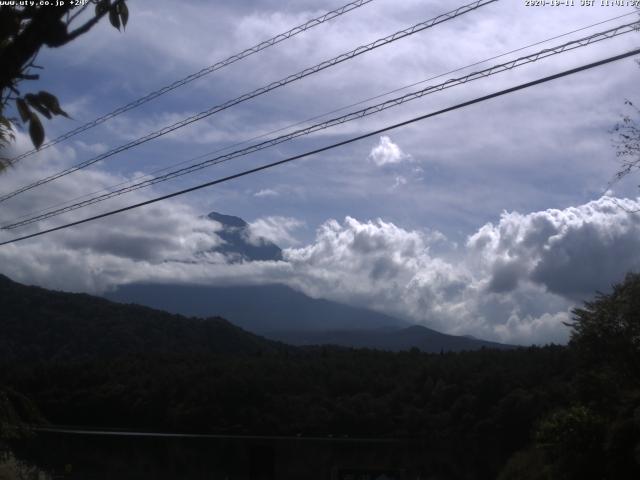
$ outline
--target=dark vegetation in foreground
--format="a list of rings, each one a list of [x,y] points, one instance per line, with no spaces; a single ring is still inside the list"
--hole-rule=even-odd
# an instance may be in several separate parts
[[[26,287],[0,277],[0,300],[3,306],[0,343],[1,423],[14,426],[20,417],[27,422],[39,421],[33,405],[53,424],[185,432],[311,436],[316,435],[419,438],[430,452],[443,452],[453,460],[464,457],[470,474],[454,478],[546,479],[613,479],[640,478],[640,275],[631,275],[609,295],[602,295],[575,312],[571,345],[499,351],[425,354],[416,350],[397,353],[329,347],[291,348],[248,333],[220,319],[195,320],[139,307],[118,305],[86,295],[73,295]]]

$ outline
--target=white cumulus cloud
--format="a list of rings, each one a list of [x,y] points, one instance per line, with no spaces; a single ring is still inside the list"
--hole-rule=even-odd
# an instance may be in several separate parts
[[[568,319],[571,302],[537,285],[527,284],[507,294],[487,293],[485,286],[490,280],[490,271],[485,268],[477,269],[469,259],[470,251],[466,251],[454,258],[445,258],[432,252],[432,247],[443,242],[442,234],[406,230],[383,220],[362,222],[348,216],[342,223],[332,219],[321,226],[313,243],[302,248],[285,250],[285,260],[292,266],[290,284],[312,295],[374,309],[410,320],[441,331],[457,334],[471,334],[484,338],[516,343],[566,342],[568,331],[562,322]]]
[[[396,164],[410,159],[411,156],[403,152],[401,148],[396,144],[387,136],[381,136],[378,144],[371,151],[368,158],[373,161],[376,165],[381,166],[392,164]]]
[[[489,271],[487,290],[494,292],[504,292],[514,290],[522,280],[542,285],[551,292],[570,298],[580,299],[590,296],[597,290],[603,291],[622,278],[627,271],[640,269],[640,215],[630,212],[640,207],[639,201],[627,199],[621,200],[606,196],[586,204],[561,210],[551,209],[528,214],[504,213],[496,225],[490,224],[485,225],[469,238],[468,247]]]

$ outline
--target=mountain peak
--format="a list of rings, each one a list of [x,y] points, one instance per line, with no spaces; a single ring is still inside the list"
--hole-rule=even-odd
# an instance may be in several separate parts
[[[247,222],[242,219],[242,218],[230,215],[227,215],[216,212],[211,212],[206,217],[210,219],[222,223],[223,227],[244,228],[248,226]]]
[[[247,222],[239,217],[223,214],[216,212],[212,212],[207,215],[208,219],[218,222],[222,225],[222,229],[216,232],[219,237],[224,241],[224,244],[214,249],[214,250],[224,254],[233,262],[250,261],[279,261],[283,259],[282,251],[278,245],[264,238],[252,235]]]

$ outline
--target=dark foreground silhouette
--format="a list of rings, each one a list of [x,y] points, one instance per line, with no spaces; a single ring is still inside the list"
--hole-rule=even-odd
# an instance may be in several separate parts
[[[611,292],[575,311],[570,346],[432,354],[417,351],[389,352],[328,347],[291,347],[255,336],[219,319],[188,319],[141,307],[118,305],[86,295],[71,295],[23,286],[0,278],[0,300],[3,306],[0,343],[0,380],[3,386],[0,420],[6,437],[9,424],[49,422],[53,424],[154,431],[303,437],[401,439],[413,456],[385,456],[371,449],[359,459],[382,472],[396,466],[406,478],[486,479],[640,478],[640,275],[630,275]],[[76,451],[76,461],[134,462],[136,449],[100,448],[93,441],[52,438],[50,433],[12,444],[15,452],[48,468],[62,459],[50,456],[69,448]],[[266,472],[228,478],[286,478],[286,459],[294,463],[302,457],[301,440],[285,446],[246,443],[227,458],[244,458],[244,464],[266,465]],[[162,456],[158,449],[139,457],[152,469],[175,457]],[[316,446],[303,455],[331,455],[332,447]],[[130,441],[110,437],[118,446]],[[354,442],[356,451],[367,444]]]

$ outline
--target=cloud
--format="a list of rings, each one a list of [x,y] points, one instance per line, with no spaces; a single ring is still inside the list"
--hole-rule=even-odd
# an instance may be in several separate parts
[[[395,177],[395,181],[393,187],[392,185],[392,189],[394,189],[402,186],[407,184],[409,182],[408,181],[405,177],[401,175],[398,175]]]
[[[297,273],[304,272],[299,285],[307,293],[370,307],[452,333],[472,333],[478,336],[516,343],[566,341],[569,330],[562,324],[570,319],[572,307],[619,282],[629,270],[640,271],[640,215],[628,213],[640,206],[640,200],[602,198],[585,204],[564,209],[551,209],[528,214],[504,213],[497,224],[487,223],[469,237],[464,249],[445,256],[437,253],[437,244],[443,241],[442,236],[401,229],[393,224],[380,221],[363,223],[349,217],[342,224],[333,220],[322,225],[314,243],[303,248],[287,250],[284,254]]]
[[[69,290],[100,292],[112,285],[140,275],[151,274],[154,268],[170,260],[179,262],[192,260],[195,253],[210,250],[221,244],[221,239],[215,234],[215,223],[199,217],[193,209],[185,203],[163,202],[30,240],[0,247],[0,264],[3,272],[15,280]],[[122,177],[91,169],[60,178],[46,185],[21,194],[6,202],[0,210],[0,223],[5,224],[23,215],[32,213],[38,209],[63,202],[123,181]],[[45,166],[37,168],[27,158],[2,176],[3,191],[9,191],[31,182],[72,163],[76,157],[74,148],[56,146],[41,152],[38,160]],[[145,200],[153,196],[153,191],[147,190],[116,198],[93,209],[83,209],[50,219],[39,224],[12,231],[0,231],[0,240],[4,241],[26,234],[85,218],[93,214]],[[17,141],[18,148],[28,147],[27,136],[18,132]]]
[[[292,267],[291,284],[313,296],[318,296],[374,309],[446,332],[457,334],[472,334],[479,337],[515,343],[540,342],[565,342],[569,331],[561,322],[568,319],[571,302],[539,286],[526,284],[505,294],[489,293],[485,289],[491,275],[487,269],[476,269],[466,252],[455,258],[446,259],[432,252],[434,246],[444,241],[442,234],[406,230],[383,220],[361,222],[348,216],[342,223],[332,220],[321,226],[313,243],[301,248],[285,250],[285,259]]]
[[[292,234],[292,232],[304,226],[304,222],[291,217],[275,216],[270,216],[257,219],[249,224],[248,233],[249,231],[248,241],[255,245],[260,245],[263,239],[268,240],[278,245],[283,246],[296,245],[300,243]]]
[[[373,161],[379,167],[390,164],[396,164],[410,159],[412,157],[404,153],[399,146],[391,141],[390,137],[386,136],[381,136],[378,145],[372,149],[369,155],[369,159]]]
[[[503,213],[497,225],[487,224],[469,238],[468,246],[490,272],[487,290],[491,292],[505,292],[514,290],[520,281],[529,281],[545,287],[548,291],[573,299],[582,299],[590,296],[597,290],[604,291],[610,288],[611,284],[620,280],[628,270],[640,270],[640,216],[629,212],[640,207],[639,200],[620,200],[606,196],[583,205],[562,210],[550,209],[524,215],[517,213]]]
[[[95,143],[89,144],[80,140],[74,140],[74,144],[82,150],[90,154],[94,155],[98,155],[103,153],[107,151],[108,147],[103,143]]]
[[[279,196],[279,193],[275,190],[267,188],[268,189],[262,189],[253,194],[255,195],[254,196],[259,198],[264,197],[274,197]]]
[[[434,320],[442,301],[449,302],[457,298],[472,280],[465,269],[430,255],[429,251],[431,239],[440,240],[422,232],[408,231],[388,222],[381,220],[362,222],[348,216],[342,223],[331,219],[319,228],[314,244],[297,249],[285,249],[285,258],[292,266],[297,275],[298,287],[310,294],[361,305],[409,318],[420,318],[422,322]]]
[[[361,220],[349,215],[342,222],[331,218],[319,227],[313,239],[302,244],[295,235],[306,223],[291,216],[266,216],[249,223],[249,240],[257,241],[266,238],[284,247],[284,261],[249,262],[232,264],[215,249],[223,242],[216,233],[221,225],[202,217],[201,212],[181,201],[163,202],[71,229],[0,248],[1,272],[21,282],[68,290],[99,293],[122,283],[141,281],[179,282],[221,285],[238,284],[285,283],[310,295],[374,309],[443,331],[515,343],[565,342],[568,336],[567,322],[572,307],[622,279],[627,270],[640,269],[640,215],[628,212],[640,208],[640,200],[618,199],[606,196],[578,206],[525,213],[503,213],[497,222],[480,225],[461,246],[438,231],[426,229],[412,230],[382,219]],[[121,177],[90,169],[80,174],[66,177],[7,202],[0,213],[0,221],[7,221],[29,210],[122,181]],[[12,169],[1,178],[8,190],[46,174],[54,166],[38,170],[25,163]],[[75,159],[74,149],[54,147],[42,152],[46,165],[63,167]],[[112,201],[110,208],[149,198],[153,192],[143,191]],[[89,214],[79,211],[44,223],[40,228],[82,218]],[[0,240],[9,239],[15,234],[0,231]],[[19,142],[28,142],[25,135],[19,134]]]

